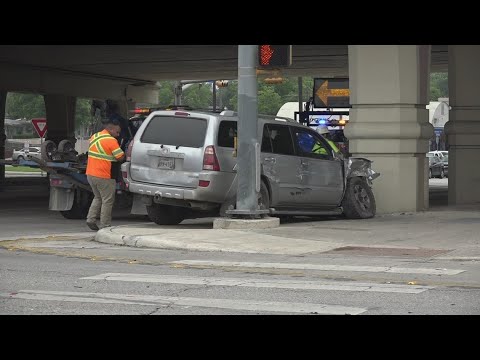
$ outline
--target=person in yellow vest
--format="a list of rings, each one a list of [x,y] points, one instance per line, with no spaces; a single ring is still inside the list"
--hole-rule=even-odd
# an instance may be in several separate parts
[[[326,137],[326,134],[330,134],[329,133],[328,127],[324,125],[321,125],[317,127],[317,133],[321,134],[329,144],[334,151],[335,153],[339,153],[339,150],[335,143]],[[313,153],[326,154],[326,149],[320,144],[317,143],[313,146],[312,151]]]
[[[94,134],[90,139],[90,143],[88,153],[88,159],[86,173],[88,181],[94,193],[94,197],[88,213],[86,222],[88,227],[93,230],[98,230],[105,227],[111,226],[111,218],[112,210],[115,198],[116,174],[112,174],[112,162],[122,162],[125,156],[116,138],[120,135],[121,127],[119,122],[115,120],[110,120],[106,125],[104,130]],[[98,217],[100,221],[99,227],[97,224]]]

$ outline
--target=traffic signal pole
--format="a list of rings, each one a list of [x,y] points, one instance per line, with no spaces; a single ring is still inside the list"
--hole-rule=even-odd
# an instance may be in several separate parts
[[[238,52],[238,126],[237,179],[238,188],[237,192],[236,209],[225,211],[228,215],[250,219],[260,218],[262,214],[267,214],[269,210],[258,210],[258,198],[260,190],[260,146],[257,135],[258,121],[257,86],[256,64],[258,52],[257,45],[238,45]]]

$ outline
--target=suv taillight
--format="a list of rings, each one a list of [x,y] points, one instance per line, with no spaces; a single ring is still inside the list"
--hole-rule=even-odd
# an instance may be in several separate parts
[[[210,145],[205,148],[203,162],[203,170],[220,171],[220,166],[216,155],[214,146]]]
[[[131,161],[131,155],[133,147],[134,141],[134,139],[132,139],[129,144],[127,149],[126,156],[126,160],[127,162]]]

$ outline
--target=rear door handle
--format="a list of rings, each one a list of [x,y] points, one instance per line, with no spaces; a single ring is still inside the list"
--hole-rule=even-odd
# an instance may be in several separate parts
[[[265,163],[266,162],[275,164],[276,162],[276,158],[272,157],[267,157],[269,158],[264,158]]]
[[[303,160],[302,158],[301,162],[301,166],[302,165],[306,166],[309,165],[309,162],[307,160]]]

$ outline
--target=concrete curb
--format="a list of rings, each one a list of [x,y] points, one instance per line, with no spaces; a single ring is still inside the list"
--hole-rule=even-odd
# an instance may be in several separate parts
[[[175,250],[181,249],[186,250],[212,252],[212,251],[223,252],[254,253],[289,255],[301,255],[328,251],[343,245],[328,238],[320,240],[309,240],[265,234],[248,231],[214,229],[196,229],[194,233],[188,229],[167,229],[161,228],[156,231],[150,231],[146,234],[142,235],[124,234],[127,232],[142,231],[142,229],[129,228],[127,225],[98,230],[94,241],[104,243],[135,247],[157,248]]]

